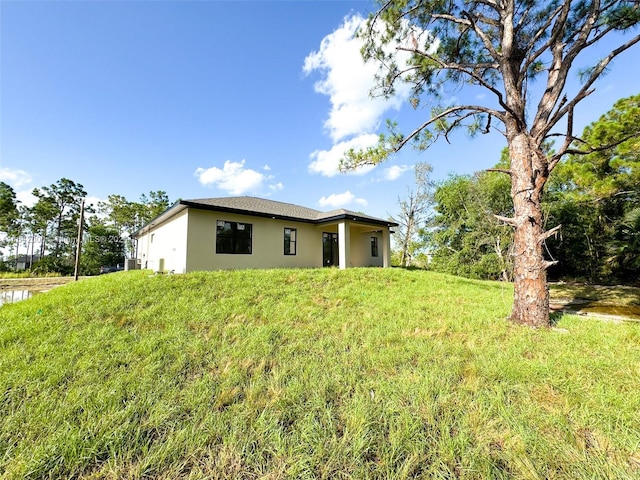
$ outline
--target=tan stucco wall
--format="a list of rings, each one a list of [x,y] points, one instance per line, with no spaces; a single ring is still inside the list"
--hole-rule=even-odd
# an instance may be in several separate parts
[[[382,233],[372,232],[371,229],[364,229],[357,227],[352,227],[350,237],[351,243],[350,254],[350,262],[351,266],[360,267],[371,266],[382,267],[383,263]],[[378,237],[378,257],[371,257],[371,237]]]
[[[189,209],[189,232],[187,242],[188,255],[186,267],[187,271],[225,269],[264,268],[322,267],[322,239],[321,232],[315,225],[281,220],[193,209]],[[216,220],[239,222],[252,224],[252,254],[216,254]],[[297,244],[296,255],[284,255],[284,227],[297,229]]]
[[[383,242],[384,236],[390,236],[388,227],[365,225],[346,220],[346,224],[349,229],[349,258],[348,267],[380,267],[384,266],[384,251]],[[320,232],[338,233],[338,223],[336,223],[322,225],[317,227]],[[371,257],[371,237],[375,235],[378,239],[378,257]]]
[[[311,268],[323,266],[322,249],[322,232],[338,232],[338,222],[321,225],[236,214],[215,212],[190,208],[183,210],[138,239],[138,255],[143,267],[156,271],[160,269],[160,259],[164,259],[164,270],[179,273],[203,270],[262,268]],[[349,232],[349,260],[346,266],[351,267],[384,266],[385,250],[385,237],[388,250],[389,229],[385,227],[357,224],[347,220],[345,226]],[[216,254],[216,220],[248,223],[252,225],[252,254]],[[284,227],[297,229],[296,255],[284,255]],[[378,257],[371,257],[371,236],[378,237]]]
[[[169,221],[159,225],[150,232],[142,236],[138,240],[138,257],[141,261],[142,268],[147,268],[157,271],[160,269],[160,259],[164,259],[164,271],[173,271],[176,273],[186,273],[187,245],[187,233],[188,217],[186,209],[172,217]]]

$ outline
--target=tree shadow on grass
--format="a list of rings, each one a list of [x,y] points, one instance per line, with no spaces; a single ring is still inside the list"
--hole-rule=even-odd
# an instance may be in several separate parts
[[[559,324],[565,313],[563,312],[553,311],[555,312],[550,312],[550,325],[551,327],[555,327]]]

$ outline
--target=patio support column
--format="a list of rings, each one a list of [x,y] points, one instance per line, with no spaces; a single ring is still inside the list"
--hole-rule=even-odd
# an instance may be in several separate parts
[[[346,220],[338,223],[338,236],[339,258],[339,269],[346,269],[350,262],[350,230],[348,222]]]
[[[391,267],[391,263],[390,259],[391,255],[390,240],[390,232],[389,228],[387,228],[382,230],[382,246],[383,264],[383,268]]]

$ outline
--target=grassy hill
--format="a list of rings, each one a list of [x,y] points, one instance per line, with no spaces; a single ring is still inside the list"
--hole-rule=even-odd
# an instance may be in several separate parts
[[[117,273],[69,284],[28,300],[0,308],[0,478],[351,478],[532,478],[640,478],[640,326],[560,316],[556,329],[535,330],[506,323],[512,296],[510,285],[469,280],[427,272],[392,269],[321,269],[217,272],[151,277],[141,272]]]

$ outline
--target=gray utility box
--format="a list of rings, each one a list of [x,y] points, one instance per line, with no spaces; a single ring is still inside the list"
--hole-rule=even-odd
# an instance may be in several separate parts
[[[125,271],[132,270],[140,269],[141,267],[140,261],[137,259],[131,258],[129,259],[125,259],[124,268]]]

